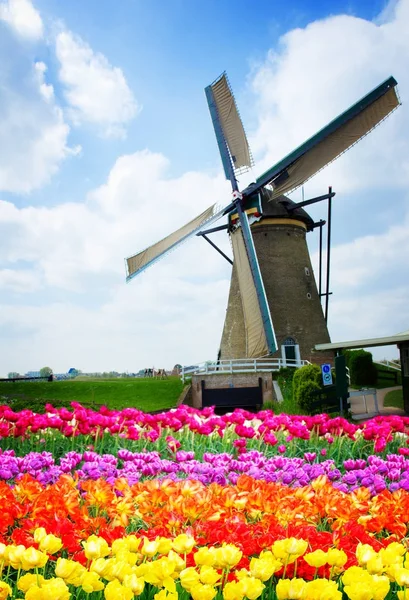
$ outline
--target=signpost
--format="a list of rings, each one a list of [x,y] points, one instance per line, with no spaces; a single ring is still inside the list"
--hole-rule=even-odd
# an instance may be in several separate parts
[[[326,386],[333,385],[332,375],[331,370],[331,365],[329,364],[324,364],[321,366],[323,385]]]

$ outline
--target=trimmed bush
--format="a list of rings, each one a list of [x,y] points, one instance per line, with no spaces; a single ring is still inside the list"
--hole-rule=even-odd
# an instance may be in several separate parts
[[[377,381],[377,371],[376,367],[373,363],[373,359],[371,353],[362,349],[360,350],[348,351],[347,362],[350,372],[351,384],[356,386],[371,385],[375,385]]]
[[[309,410],[304,407],[303,393],[307,395],[306,403],[309,404],[312,390],[322,389],[322,381],[321,370],[319,366],[315,364],[310,364],[296,370],[293,377],[293,399],[299,406],[305,410]],[[315,386],[304,386],[302,385],[307,382],[312,382]]]
[[[299,399],[298,403],[301,408],[308,413],[310,413],[312,409],[312,404],[317,401],[316,392],[320,390],[321,386],[315,381],[311,379],[306,379],[300,383],[298,390]]]

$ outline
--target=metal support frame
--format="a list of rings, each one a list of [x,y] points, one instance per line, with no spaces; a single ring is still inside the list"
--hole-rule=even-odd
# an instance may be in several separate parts
[[[201,235],[208,234],[216,232],[223,230],[227,230],[228,229],[228,225],[226,224],[224,225],[218,226],[210,229],[199,232],[195,235],[199,236]]]
[[[322,220],[319,221],[314,223],[314,228],[319,227],[319,284],[318,289],[319,297],[323,296],[322,295],[322,235],[323,227],[326,223],[326,221]]]
[[[201,234],[197,234],[204,238],[216,251],[220,254],[232,265],[233,265],[233,261],[215,244],[204,234],[206,233],[199,233]]]
[[[302,201],[298,203],[293,206],[290,206],[286,209],[290,212],[291,212],[299,208],[319,202],[323,200],[329,199],[329,200],[336,195],[336,193],[331,191],[326,194],[303,201]],[[332,191],[332,188],[328,188],[331,189]]]
[[[330,266],[331,237],[331,223],[332,201],[332,188],[330,185],[328,196],[328,217],[327,221],[328,225],[327,234],[327,258],[326,281],[326,290],[325,307],[325,311],[324,315],[326,324],[328,321],[328,312],[329,298]]]

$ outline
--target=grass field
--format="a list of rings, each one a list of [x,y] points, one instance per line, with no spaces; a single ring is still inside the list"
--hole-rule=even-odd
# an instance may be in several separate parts
[[[391,407],[403,409],[404,408],[403,403],[403,393],[402,389],[398,389],[400,390],[394,390],[387,393],[384,399],[384,406],[387,407]]]
[[[0,382],[0,403],[8,402],[16,410],[27,408],[40,412],[46,403],[50,403],[56,406],[70,406],[70,402],[76,401],[88,407],[96,407],[101,404],[113,409],[120,409],[128,407],[135,407],[147,412],[166,409],[174,407],[183,389],[183,384],[178,377],[170,377],[162,380],[150,378],[96,379],[44,382]]]

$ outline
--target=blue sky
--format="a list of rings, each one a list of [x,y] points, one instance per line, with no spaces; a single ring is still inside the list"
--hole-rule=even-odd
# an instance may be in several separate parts
[[[149,365],[172,367],[175,362],[193,363],[213,357],[217,351],[226,306],[230,272],[227,264],[198,240],[173,254],[131,285],[125,285],[123,258],[177,228],[214,201],[226,202],[226,188],[203,89],[224,70],[228,72],[256,159],[256,176],[392,73],[398,80],[403,106],[373,134],[305,186],[307,196],[333,185],[337,195],[334,206],[334,269],[330,327],[333,340],[385,335],[408,329],[408,266],[401,256],[409,248],[408,149],[409,118],[405,104],[409,83],[406,66],[409,55],[409,0],[386,3],[382,1],[248,2],[165,0],[78,1],[56,3],[49,0],[0,0],[0,107],[4,116],[0,131],[0,326],[1,332],[0,371],[37,369],[46,364],[61,372],[72,366],[88,371],[113,369],[134,371]],[[324,219],[323,209],[316,208],[312,216]],[[310,247],[315,256],[316,242],[311,236]]]

